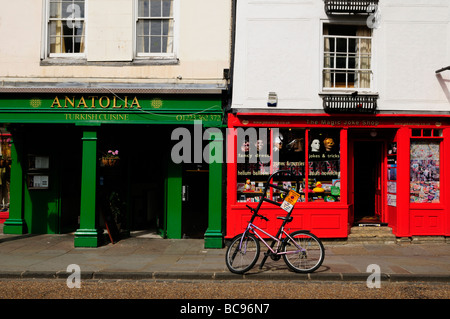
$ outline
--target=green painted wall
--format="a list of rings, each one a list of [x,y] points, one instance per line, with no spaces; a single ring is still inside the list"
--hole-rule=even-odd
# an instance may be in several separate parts
[[[123,96],[119,99],[113,95],[99,95],[94,97],[90,94],[80,95],[49,94],[45,95],[23,94],[19,95],[4,94],[0,96],[0,118],[3,123],[9,123],[13,134],[10,218],[5,222],[4,233],[59,233],[70,229],[70,222],[80,216],[80,224],[75,233],[75,247],[98,247],[102,231],[98,226],[99,213],[96,208],[98,151],[97,138],[104,124],[169,124],[188,127],[200,119],[204,127],[223,127],[222,101],[220,96],[180,95],[158,97],[154,96]],[[182,166],[168,160],[165,186],[164,229],[167,238],[182,238]],[[222,216],[222,164],[214,163],[210,165],[209,188],[209,214],[208,229],[205,235],[206,247],[220,248],[222,244],[221,222]],[[32,190],[27,188],[28,154],[50,156],[49,189]],[[149,139],[158,137],[152,136],[134,137],[129,138]]]

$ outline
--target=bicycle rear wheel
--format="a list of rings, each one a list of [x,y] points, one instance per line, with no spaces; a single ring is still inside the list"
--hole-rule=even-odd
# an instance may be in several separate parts
[[[306,231],[296,231],[288,235],[291,237],[286,237],[283,243],[282,251],[284,252],[283,257],[285,262],[291,270],[300,273],[309,273],[314,271],[320,267],[325,257],[325,251],[322,243],[316,236]]]
[[[226,264],[229,270],[234,273],[238,274],[242,274],[249,270],[254,266],[257,261],[259,257],[260,251],[260,246],[259,242],[256,237],[252,234],[247,233],[246,235],[242,234],[235,236],[232,240],[226,251]]]

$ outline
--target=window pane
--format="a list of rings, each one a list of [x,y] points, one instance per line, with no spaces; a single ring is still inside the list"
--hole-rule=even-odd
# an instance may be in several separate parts
[[[85,1],[76,1],[74,4],[78,6],[79,12],[79,18],[84,19],[85,17]]]
[[[254,128],[248,128],[244,129],[238,128],[237,133],[237,202],[259,202],[263,194],[263,185],[270,174],[270,130],[265,128],[260,129]]]
[[[149,4],[148,0],[139,0],[138,7],[138,16],[141,17],[148,17],[150,16],[149,9]]]
[[[278,176],[274,179],[273,183],[286,189],[292,189],[301,194],[300,201],[305,201],[304,185],[305,185],[305,129],[279,129],[277,134],[273,139],[273,172],[280,170],[288,170],[293,169],[295,175],[299,177],[299,185],[294,178],[289,179],[285,176]],[[282,192],[274,189],[273,194],[273,201],[283,202]]]
[[[325,54],[324,57],[324,67],[327,68],[334,68],[334,64],[335,60],[334,59],[334,55],[330,54]]]
[[[84,26],[84,22],[79,21],[75,26],[75,35],[81,36],[84,35],[84,30],[85,30]]]
[[[309,141],[308,145],[309,149],[308,162],[308,200],[315,202],[335,202],[340,201],[340,133],[339,129],[311,129],[309,133]]]
[[[161,25],[162,21],[160,20],[152,20],[151,23],[151,35],[161,35],[162,33]]]
[[[411,141],[410,157],[411,161],[410,180],[410,201],[417,203],[440,203],[440,145],[439,141]]]
[[[50,13],[49,15],[51,19],[56,18],[61,18],[61,3],[59,2],[51,2],[50,5]]]
[[[336,41],[336,51],[339,52],[348,52],[347,47],[347,39],[345,38],[337,38]]]
[[[347,68],[347,57],[344,55],[338,55],[336,58],[336,68],[340,68],[345,69]]]
[[[137,49],[139,53],[149,53],[149,38],[147,37],[143,37],[139,36],[137,39]]]
[[[55,21],[51,21],[49,24],[49,35],[52,37],[57,35],[57,31],[59,33],[61,32],[61,28],[60,24],[58,27],[59,22]]]
[[[172,15],[172,7],[173,1],[171,0],[163,0],[163,9],[162,16],[165,17],[171,17]]]
[[[423,136],[426,137],[431,137],[432,135],[432,130],[430,129],[423,129]]]
[[[137,23],[137,35],[140,36],[146,36],[150,35],[150,21],[148,20],[139,20]]]
[[[324,40],[324,51],[327,52],[335,52],[335,39],[331,37],[325,37]]]
[[[150,13],[151,17],[161,17],[162,15],[162,11],[161,0],[151,0],[150,5]]]
[[[162,40],[160,36],[151,36],[150,39],[151,43],[150,52],[153,53],[161,53],[162,47]]]
[[[328,88],[329,88],[333,87],[332,76],[332,72],[329,70],[324,70],[323,79],[323,87]]]
[[[75,7],[72,2],[63,1],[61,4],[62,4],[62,12],[61,16],[63,19],[67,19],[69,16],[73,17],[75,17],[71,15],[74,14]]]
[[[421,136],[421,130],[419,129],[412,129],[412,136],[419,137]]]

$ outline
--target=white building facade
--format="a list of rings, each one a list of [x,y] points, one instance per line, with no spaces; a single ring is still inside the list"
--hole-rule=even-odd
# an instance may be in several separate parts
[[[450,101],[450,2],[443,0],[371,0],[350,1],[328,0],[237,0],[236,4],[235,37],[233,68],[233,93],[229,119],[229,128],[271,128],[267,140],[272,160],[269,166],[261,162],[229,164],[228,168],[227,236],[234,236],[248,212],[244,205],[259,201],[261,194],[247,192],[241,186],[248,179],[257,186],[278,169],[293,167],[300,180],[296,187],[301,196],[293,215],[292,229],[309,229],[323,237],[347,237],[353,224],[374,223],[392,228],[394,236],[407,238],[429,235],[447,237],[450,231],[449,202],[442,194],[450,187],[446,182],[450,168],[444,166],[450,153],[449,129]],[[272,200],[281,201],[280,194],[270,193]],[[266,214],[276,217],[276,212],[267,206]],[[239,153],[240,146],[235,144],[230,147]],[[317,141],[319,150],[311,148]]]
[[[196,237],[205,238],[206,247],[222,247],[222,164],[177,164],[171,161],[172,131],[180,126],[192,131],[195,122],[201,120],[203,127],[223,127],[223,102],[227,96],[230,61],[232,0],[23,0],[18,1],[2,1],[0,15],[0,36],[5,44],[0,49],[0,120],[1,132],[11,145],[7,168],[10,180],[6,205],[4,233],[59,233],[75,231],[75,245],[93,247],[100,245],[104,230],[108,230],[110,241],[116,241],[119,233],[142,229],[153,230],[168,238]],[[117,231],[111,222],[113,216],[119,226]],[[189,198],[181,190],[190,188]]]

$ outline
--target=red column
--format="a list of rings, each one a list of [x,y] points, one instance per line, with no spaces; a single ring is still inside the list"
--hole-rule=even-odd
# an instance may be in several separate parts
[[[407,127],[401,127],[397,133],[397,191],[397,230],[395,235],[398,237],[410,237],[410,140],[411,130]]]
[[[444,164],[449,162],[450,154],[450,128],[444,128],[443,131],[443,150],[442,150],[440,167],[441,171],[440,188],[440,199],[444,207],[444,212],[443,210],[444,216],[443,220],[444,222],[444,236],[450,236],[450,206],[449,208],[450,201],[447,196],[443,195],[448,193],[449,184],[448,182],[450,179],[450,170],[449,166]]]

